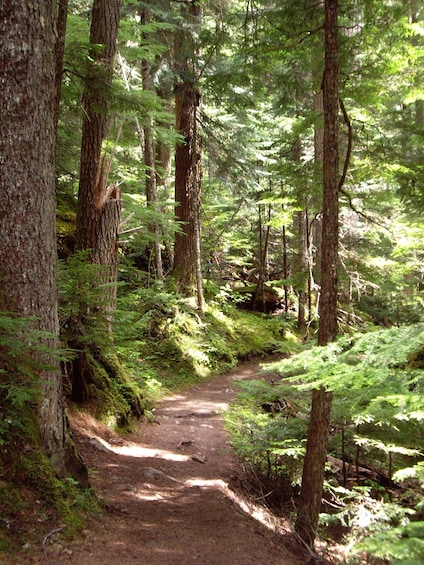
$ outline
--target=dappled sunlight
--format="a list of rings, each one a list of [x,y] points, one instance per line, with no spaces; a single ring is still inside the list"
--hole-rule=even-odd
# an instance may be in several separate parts
[[[200,401],[193,412],[193,404],[189,400],[186,402],[179,402],[174,406],[166,408],[166,415],[172,415],[184,412],[185,411],[189,411],[194,414],[199,415],[211,415],[211,413],[215,413],[217,415],[224,411],[228,409],[228,403],[224,402],[204,401]]]
[[[183,462],[190,460],[190,457],[182,454],[177,454],[167,450],[147,448],[137,444],[120,446],[112,445],[99,436],[95,439],[106,449],[118,455],[139,458],[154,458],[168,460],[168,461]]]
[[[219,491],[243,512],[269,529],[276,532],[281,531],[281,523],[265,508],[252,502],[248,502],[231,489],[226,481],[222,479],[206,479],[198,476],[194,476],[185,480],[181,480],[157,468],[141,466],[140,473],[145,479],[141,485],[129,487],[125,494],[140,501],[153,503],[158,502],[165,503],[169,502],[177,496],[179,497],[185,489],[198,488],[211,491]],[[189,462],[193,458],[189,455],[179,454],[167,450],[147,448],[137,444],[133,444],[121,446],[112,445],[100,437],[96,437],[96,442],[102,445],[104,449],[112,452],[117,455],[126,457],[158,459],[176,462]],[[111,464],[110,467],[120,468],[122,465]]]
[[[276,532],[280,532],[281,528],[281,525],[276,517],[271,514],[267,509],[244,499],[241,497],[229,487],[228,483],[221,479],[211,479],[193,478],[185,481],[185,485],[189,487],[199,487],[209,489],[214,489],[219,491],[232,501],[239,509],[269,529]]]
[[[197,404],[193,406],[192,398],[181,395],[176,395],[171,397],[167,397],[168,402],[169,400],[173,401],[167,405],[166,410],[161,410],[161,413],[166,415],[170,414],[173,415],[176,413],[188,411],[197,413],[195,415],[209,415],[212,413],[218,414],[228,409],[228,402],[222,400],[222,390],[207,390],[207,398],[202,398],[198,399]],[[228,387],[224,392],[229,395],[234,391]],[[215,395],[218,400],[213,400]]]

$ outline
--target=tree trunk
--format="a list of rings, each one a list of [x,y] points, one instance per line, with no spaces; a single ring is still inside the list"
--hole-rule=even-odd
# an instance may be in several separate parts
[[[286,228],[284,225],[282,228],[282,241],[283,263],[283,278],[286,282],[289,275],[288,270],[287,243]],[[284,284],[284,310],[287,314],[289,308],[288,299],[288,288],[287,284]]]
[[[297,250],[298,252],[296,260],[293,261],[293,274],[297,273],[300,277],[300,279],[297,290],[298,294],[298,309],[297,326],[300,331],[305,331],[307,326],[307,320],[306,313],[308,301],[308,296],[307,292],[308,286],[308,249],[307,226],[307,213],[306,209],[304,209],[295,215],[295,225],[297,229]]]
[[[318,342],[321,346],[337,338],[337,303],[338,281],[337,277],[338,265],[339,213],[339,167],[338,134],[339,88],[338,33],[338,0],[325,0],[325,65],[323,81],[324,137],[323,170],[323,203],[322,236],[321,285],[320,305],[319,310],[320,318],[318,336]]]
[[[323,83],[324,121],[323,169],[323,222],[320,317],[318,343],[323,346],[337,338],[337,275],[338,253],[338,204],[339,182],[338,159],[338,109],[339,105],[338,90],[339,63],[338,58],[338,0],[325,0],[325,63]],[[332,398],[332,393],[322,389],[313,391],[311,411],[303,470],[300,503],[295,528],[303,542],[309,547],[313,547],[317,529],[322,496]]]
[[[86,70],[85,85],[82,103],[84,112],[82,135],[80,174],[78,197],[76,234],[76,251],[89,251],[89,261],[98,267],[97,277],[93,276],[92,285],[98,291],[98,303],[92,306],[96,313],[95,323],[100,327],[104,325],[104,334],[110,333],[111,314],[115,308],[118,261],[118,235],[121,218],[121,205],[120,192],[117,185],[108,185],[108,179],[112,157],[102,156],[102,144],[105,138],[111,94],[111,84],[113,76],[113,67],[119,23],[120,0],[94,0],[90,30],[91,62]],[[103,350],[93,337],[91,342],[84,336],[89,330],[87,321],[91,312],[86,310],[78,313],[72,323],[74,327],[75,343],[69,344],[80,352],[70,368],[72,386],[71,397],[82,401],[87,399],[89,390],[93,390],[93,398],[97,387],[98,379],[94,365],[87,361],[95,353],[98,362],[103,365],[107,364]],[[89,388],[87,383],[93,383],[95,387]],[[85,337],[81,342],[80,333]]]
[[[1,157],[0,180],[0,212],[2,231],[0,250],[0,310],[15,312],[20,317],[34,317],[34,324],[41,330],[49,333],[52,337],[43,339],[45,345],[53,350],[57,348],[59,332],[57,305],[57,259],[55,217],[56,206],[54,165],[56,136],[54,99],[55,83],[55,25],[56,11],[54,2],[14,0],[2,3],[0,10],[0,73],[2,114],[2,125],[0,129],[0,153]],[[37,405],[41,443],[58,474],[64,476],[76,459],[67,432],[64,408],[61,371],[58,362],[51,358],[48,362],[52,369],[39,369],[37,375],[40,385],[40,399]]]
[[[197,294],[199,307],[202,308],[203,300],[202,289],[199,283],[200,245],[200,194],[201,158],[199,138],[197,127],[197,116],[201,95],[196,85],[195,48],[192,40],[187,40],[181,33],[178,38],[176,49],[176,57],[185,56],[177,62],[181,80],[174,88],[175,95],[176,129],[182,138],[182,142],[177,145],[175,157],[175,184],[176,216],[181,228],[181,232],[176,234],[174,253],[174,266],[173,271],[176,278],[177,289],[183,296],[189,296]],[[200,7],[192,1],[188,9],[188,21],[196,23],[200,17]],[[188,51],[192,55],[190,59],[184,54]]]
[[[159,213],[156,179],[155,146],[153,123],[153,118],[150,112],[145,118],[144,127],[144,159],[146,170],[146,199],[148,208],[152,210],[153,214]],[[163,275],[161,251],[161,239],[162,231],[158,221],[155,219],[149,223],[149,230],[153,240],[149,246],[149,251],[153,256],[153,260],[155,275],[157,280],[163,280]],[[143,89],[147,91],[153,90],[151,76],[151,64],[146,58],[142,63]],[[141,12],[141,16],[140,21],[142,26],[148,24],[150,20],[149,10],[146,6]]]
[[[266,205],[258,204],[258,232],[259,238],[258,261],[258,277],[253,308],[258,309],[263,312],[266,312],[267,308],[265,293],[265,285],[269,278],[269,257],[268,252],[270,232],[271,205],[268,205],[268,210],[266,210]],[[264,223],[263,216],[267,212],[266,224]]]
[[[301,493],[298,512],[295,526],[295,530],[305,544],[309,547],[313,547],[317,529],[321,504],[327,452],[327,444],[332,398],[332,394],[322,389],[314,389],[312,395],[312,404],[307,439],[307,444],[302,476]]]
[[[63,61],[64,54],[68,11],[68,0],[58,0],[57,17],[57,25],[56,23],[57,33],[55,51],[55,103],[54,116],[55,130],[56,132],[59,119],[60,110],[61,88],[62,83]]]
[[[121,204],[119,188],[115,185],[107,186],[110,165],[105,156],[101,157],[102,145],[106,132],[110,99],[110,93],[119,21],[120,0],[94,0],[90,32],[90,42],[93,46],[91,55],[93,62],[87,70],[83,100],[84,117],[83,121],[79,188],[77,213],[76,250],[91,250],[90,261],[102,266],[102,283],[116,283],[117,272],[118,231],[121,218]],[[104,300],[109,304],[108,309],[113,309],[116,297],[116,288],[111,285]]]

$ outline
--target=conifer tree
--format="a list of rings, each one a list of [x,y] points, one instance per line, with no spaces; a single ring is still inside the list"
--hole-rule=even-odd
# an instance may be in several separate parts
[[[67,431],[61,373],[58,358],[54,353],[59,345],[59,330],[57,300],[57,259],[55,217],[55,187],[54,164],[56,130],[54,101],[55,83],[55,34],[56,14],[55,3],[36,0],[30,4],[25,1],[3,2],[0,8],[0,72],[2,115],[2,126],[0,130],[0,188],[2,196],[0,206],[2,238],[0,248],[0,310],[11,312],[15,317],[31,319],[34,328],[41,331],[40,343],[45,346],[45,352],[37,356],[35,371],[37,396],[31,396],[36,415],[39,435],[26,440],[37,446],[37,438],[59,476],[64,476],[69,472],[84,475],[84,468],[72,448]],[[18,360],[7,356],[7,351],[2,350],[2,359],[8,371],[0,371],[0,377],[9,379],[15,373]],[[21,399],[27,398],[35,383],[18,380],[10,383],[15,387],[22,386]],[[7,449],[2,449],[2,456],[8,458],[8,466],[15,456],[15,444],[13,440]],[[6,387],[2,385],[0,403],[7,408],[10,401]],[[13,416],[18,422],[20,415],[17,410]],[[17,335],[17,340],[24,337]]]
[[[338,34],[338,0],[326,0],[324,29],[325,45],[325,63],[323,81],[324,134],[323,149],[323,221],[320,312],[318,340],[319,345],[324,345],[336,339],[337,331],[337,303],[338,235],[339,172],[338,155],[339,61]],[[332,399],[332,393],[321,388],[313,390],[312,403],[302,478],[301,495],[295,529],[304,543],[313,548],[321,505]]]
[[[119,22],[120,0],[94,0],[91,19],[90,37],[92,61],[86,71],[83,101],[84,114],[83,118],[76,234],[76,250],[90,250],[90,261],[103,267],[102,275],[104,283],[115,283],[117,278],[117,242],[121,213],[120,191],[116,184],[108,184],[110,164],[108,157],[102,154],[102,145],[106,135],[111,93],[111,85]],[[113,309],[115,291],[110,286],[109,302]]]
[[[203,310],[203,294],[201,286],[200,223],[201,157],[200,139],[198,127],[198,118],[201,96],[197,82],[198,75],[195,46],[191,34],[191,26],[199,24],[201,9],[197,2],[191,0],[187,6],[182,6],[181,10],[184,18],[183,27],[177,34],[175,50],[176,54],[178,79],[174,88],[175,97],[176,129],[181,136],[181,142],[176,146],[175,163],[175,186],[176,216],[181,225],[181,232],[176,234],[174,253],[174,265],[173,272],[175,276],[178,291],[185,296],[197,295],[198,307]]]

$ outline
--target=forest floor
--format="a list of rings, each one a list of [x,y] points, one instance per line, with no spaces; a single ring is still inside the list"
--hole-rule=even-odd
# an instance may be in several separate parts
[[[235,380],[258,378],[259,368],[257,364],[245,364],[226,374],[164,399],[155,411],[155,423],[142,422],[134,433],[123,436],[100,424],[84,412],[71,412],[71,420],[75,440],[90,470],[90,481],[97,494],[104,501],[105,511],[100,518],[90,520],[79,539],[67,542],[53,533],[44,544],[42,559],[31,563],[86,565],[106,564],[181,565],[294,565],[307,562],[290,552],[290,526],[271,518],[266,511],[243,499],[229,487],[238,465],[223,426],[222,414],[235,392]]]

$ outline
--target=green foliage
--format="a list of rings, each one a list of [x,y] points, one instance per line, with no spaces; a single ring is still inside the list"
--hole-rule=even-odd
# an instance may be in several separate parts
[[[28,414],[25,428],[14,434],[14,445],[2,448],[0,459],[0,496],[2,503],[2,512],[0,522],[0,562],[4,556],[6,563],[12,554],[21,562],[26,561],[26,557],[20,554],[23,547],[28,548],[39,546],[41,538],[61,524],[61,535],[73,536],[84,527],[87,516],[99,515],[101,511],[100,504],[93,491],[82,486],[70,478],[58,479],[45,455],[40,448],[35,414]]]
[[[158,286],[124,294],[120,296],[114,329],[117,350],[124,363],[139,384],[148,383],[156,388],[161,388],[160,384],[166,389],[180,388],[217,372],[227,370],[236,364],[238,360],[276,350],[281,342],[284,326],[283,320],[278,317],[271,319],[266,316],[237,311],[229,302],[222,308],[223,297],[217,292],[214,300],[212,295],[204,314],[199,314],[190,301],[180,299],[174,294]]]
[[[289,480],[292,485],[300,480],[310,402],[308,390],[319,386],[334,391],[329,444],[330,454],[354,468],[356,464],[374,474],[374,480],[366,479],[352,489],[347,486],[357,481],[354,470],[346,485],[338,484],[333,473],[326,486],[326,497],[331,503],[329,513],[321,515],[322,535],[332,535],[332,524],[340,524],[345,532],[344,544],[355,547],[355,554],[367,553],[371,558],[386,559],[401,563],[419,562],[423,557],[422,532],[422,490],[424,482],[422,443],[424,435],[424,410],[422,356],[424,337],[424,324],[418,324],[343,337],[325,347],[317,347],[307,343],[297,355],[262,366],[267,380],[240,383],[242,393],[226,415],[226,425],[231,434],[233,443],[246,469],[254,476],[259,474],[265,483],[270,475]],[[379,477],[387,485],[388,489],[377,482]],[[349,553],[348,559],[355,560],[354,553]]]
[[[402,448],[406,449],[403,455],[414,455],[413,449],[420,449],[423,431],[421,422],[424,415],[424,402],[421,390],[424,382],[422,372],[408,368],[408,357],[420,347],[424,340],[424,325],[413,326],[376,331],[371,333],[343,338],[323,348],[310,347],[294,358],[282,361],[268,368],[283,375],[288,371],[299,375],[288,379],[296,389],[305,390],[322,386],[334,392],[333,414],[332,419],[337,429],[343,429],[349,448],[345,456],[349,454],[353,461],[357,447],[364,447],[370,462],[388,468],[388,454],[394,455],[389,459],[396,470],[403,463]]]
[[[422,492],[417,495],[411,490],[407,494],[411,508],[401,508],[397,505],[383,505],[379,515],[374,516],[366,531],[361,534],[360,540],[354,547],[354,554],[363,554],[364,552],[377,558],[386,559],[404,565],[419,563],[424,560],[424,543],[423,539],[424,525],[422,518],[423,505]],[[424,486],[424,462],[420,461],[412,467],[399,470],[395,475],[395,480],[402,481],[409,479],[417,480],[423,490]],[[395,512],[390,513],[386,507],[394,509]]]
[[[54,336],[37,329],[37,319],[19,318],[12,313],[0,312],[0,445],[11,442],[15,431],[24,429],[27,424],[27,416],[37,405],[40,400],[40,384],[38,374],[42,371],[57,370],[54,365],[55,361],[66,361],[71,357],[71,351],[54,347],[55,341]]]
[[[75,344],[103,344],[110,341],[107,329],[108,321],[104,311],[108,306],[105,290],[105,285],[98,282],[102,280],[102,271],[107,268],[89,262],[90,250],[74,253],[65,261],[59,261],[59,318],[63,341],[70,341]]]
[[[66,383],[68,396],[78,402],[91,401],[95,406],[95,415],[112,426],[125,427],[131,422],[133,412],[140,416],[145,407],[144,392],[137,382],[132,380],[125,370],[115,353],[114,339],[110,329],[112,315],[108,298],[107,285],[100,284],[103,267],[89,262],[88,257],[89,252],[84,251],[73,255],[61,263],[59,282],[59,312],[62,340],[73,348],[76,357],[67,366],[68,379]]]
[[[292,484],[300,483],[302,459],[305,448],[304,436],[306,432],[307,420],[295,417],[294,409],[307,411],[307,407],[301,398],[296,399],[296,409],[294,399],[287,402],[284,396],[285,392],[281,387],[270,385],[264,381],[259,381],[242,382],[238,384],[242,391],[236,401],[225,415],[226,426],[231,435],[233,444],[243,464],[253,472],[268,478],[272,477],[277,480],[287,476]]]
[[[40,383],[38,375],[41,370],[57,370],[51,363],[59,360],[63,362],[70,361],[70,351],[58,350],[48,343],[56,344],[56,340],[50,335],[37,329],[37,319],[18,318],[12,313],[0,312],[0,498],[2,502],[0,525],[0,562],[3,551],[7,557],[17,552],[24,542],[38,543],[41,535],[61,523],[68,534],[82,528],[84,512],[93,512],[98,506],[93,493],[79,485],[59,480],[42,449],[38,416],[38,408],[40,401]]]

